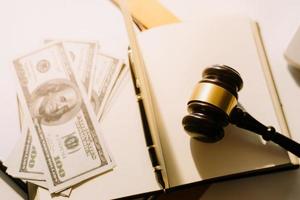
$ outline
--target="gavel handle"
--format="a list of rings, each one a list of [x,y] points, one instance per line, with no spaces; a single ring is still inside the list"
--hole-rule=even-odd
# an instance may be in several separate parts
[[[277,132],[276,132],[275,128],[270,126],[268,127],[264,125],[251,116],[251,115],[240,108],[236,107],[237,108],[234,108],[230,115],[230,122],[235,125],[239,127],[253,132],[258,134],[262,136],[264,140],[269,141],[271,141],[277,144],[288,151],[299,157],[300,157],[300,144],[281,134]]]

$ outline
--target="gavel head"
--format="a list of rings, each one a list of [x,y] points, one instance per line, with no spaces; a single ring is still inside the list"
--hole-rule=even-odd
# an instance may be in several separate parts
[[[231,111],[236,107],[238,100],[238,91],[242,88],[243,82],[238,72],[232,68],[224,65],[214,65],[205,69],[202,76],[203,79],[199,81],[194,90],[191,98],[188,104],[188,115],[183,118],[182,123],[184,128],[188,133],[192,137],[204,142],[215,142],[223,138],[224,134],[224,127],[228,125]]]

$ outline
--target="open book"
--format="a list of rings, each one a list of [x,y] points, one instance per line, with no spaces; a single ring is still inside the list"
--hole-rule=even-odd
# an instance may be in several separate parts
[[[263,123],[271,125],[284,134],[289,135],[287,125],[279,105],[279,101],[266,60],[256,24],[248,19],[240,17],[222,17],[216,18],[203,19],[199,21],[162,26],[139,34],[137,39],[142,56],[137,59],[144,59],[140,62],[145,64],[145,68],[133,64],[144,72],[137,71],[137,76],[140,80],[139,84],[149,91],[150,97],[145,99],[146,111],[157,156],[166,189],[188,184],[222,177],[235,176],[263,171],[293,167],[298,164],[297,159],[273,143],[266,143],[257,135],[232,126],[226,127],[225,136],[220,142],[212,144],[201,143],[190,138],[184,131],[181,125],[181,120],[187,112],[186,106],[195,85],[201,78],[202,70],[213,64],[226,64],[239,71],[244,81],[244,87],[239,94],[239,100],[245,109]],[[115,93],[110,105],[100,122],[101,128],[105,142],[109,148],[116,163],[114,170],[89,180],[73,188],[70,199],[83,199],[87,196],[91,199],[112,199],[161,190],[161,184],[157,181],[145,141],[143,126],[138,105],[131,74],[127,72]],[[78,2],[66,5],[62,8],[59,1],[51,1],[46,4],[31,0],[32,4],[40,9],[34,9],[26,3],[21,4],[15,12],[23,17],[14,19],[11,29],[14,34],[7,36],[5,47],[11,48],[9,52],[3,52],[7,57],[7,62],[19,51],[29,49],[36,45],[31,41],[40,41],[44,38],[74,38],[99,39],[104,31],[95,24],[91,19],[101,19],[101,12],[97,9],[103,4]],[[38,188],[36,199],[50,199],[49,191]],[[147,85],[142,81],[145,77],[149,81]],[[78,15],[82,10],[86,10],[85,15]],[[109,11],[115,12],[112,7],[108,7]],[[58,200],[64,197],[53,197]],[[62,17],[67,13],[66,18]]]
[[[194,86],[201,78],[201,72],[209,65],[219,63],[229,65],[239,71],[244,81],[244,87],[239,94],[239,100],[248,112],[253,114],[259,121],[273,126],[288,136],[287,127],[283,114],[279,106],[279,101],[266,60],[259,34],[257,24],[247,18],[239,17],[216,17],[193,22],[188,22],[158,27],[142,33],[138,34],[138,42],[145,64],[145,73],[149,82],[152,102],[155,118],[148,118],[149,123],[156,123],[157,131],[152,131],[154,141],[160,141],[155,146],[163,172],[166,189],[191,183],[223,177],[234,176],[238,177],[244,174],[254,174],[258,172],[292,167],[298,163],[297,159],[278,146],[272,143],[266,143],[257,135],[232,126],[226,127],[225,136],[221,141],[211,144],[205,144],[190,138],[184,131],[181,125],[182,118],[186,113],[186,106]],[[115,172],[95,178],[74,189],[71,196],[76,199],[83,198],[87,192],[98,197],[111,198],[116,198],[154,191],[161,189],[160,184],[156,181],[143,136],[144,135],[131,77],[128,74],[115,97],[113,104],[102,123],[107,140],[107,143],[111,145],[117,164]],[[47,194],[39,189],[39,195],[41,199]]]

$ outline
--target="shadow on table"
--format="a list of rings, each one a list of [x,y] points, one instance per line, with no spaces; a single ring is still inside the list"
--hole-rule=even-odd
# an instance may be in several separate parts
[[[294,80],[300,88],[300,69],[289,65],[288,68],[289,71]]]

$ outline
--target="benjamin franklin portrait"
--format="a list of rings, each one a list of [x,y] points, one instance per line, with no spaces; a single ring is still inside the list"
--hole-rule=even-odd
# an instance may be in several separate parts
[[[82,102],[80,92],[77,87],[72,84],[72,82],[60,79],[56,79],[47,82],[43,84],[33,91],[32,98],[32,102],[31,111],[34,117],[38,118],[41,123],[49,126],[61,124],[66,122],[73,118],[80,109],[81,103]]]

